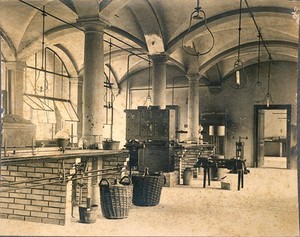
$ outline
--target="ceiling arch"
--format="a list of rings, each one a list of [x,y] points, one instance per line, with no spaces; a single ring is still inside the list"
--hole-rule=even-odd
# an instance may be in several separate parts
[[[46,18],[46,46],[56,48],[59,53],[67,57],[74,70],[81,71],[83,64],[83,54],[84,34],[75,29],[69,25],[50,16],[52,14],[62,19],[66,22],[78,26],[77,21],[78,17],[84,15],[84,10],[93,11],[91,14],[105,18],[111,24],[104,31],[133,46],[132,52],[144,51],[146,57],[157,50],[156,45],[160,44],[159,51],[166,51],[170,56],[168,63],[176,66],[186,73],[204,73],[218,63],[223,77],[227,73],[231,63],[234,59],[236,51],[239,5],[236,0],[219,1],[215,0],[201,0],[201,6],[208,16],[207,21],[217,40],[215,48],[208,54],[198,59],[184,54],[181,48],[181,41],[188,27],[190,13],[194,10],[196,0],[116,0],[112,1],[84,0],[26,0],[27,3],[34,5],[37,9],[30,7],[18,0],[9,1],[0,1],[0,15],[5,17],[0,17],[0,28],[3,33],[8,51],[2,54],[9,55],[10,59],[24,60],[30,55],[41,50],[41,38],[42,34],[41,23],[42,18],[40,10],[44,4],[49,14]],[[295,46],[298,42],[298,26],[291,16],[295,6],[300,6],[300,3],[283,0],[251,0],[251,9],[262,30],[265,41],[270,45],[275,60],[294,60],[298,50]],[[255,62],[256,36],[256,31],[247,8],[243,3],[243,44],[247,45],[243,53],[249,62]],[[114,49],[112,55],[113,60],[120,65],[113,65],[116,75],[121,80],[127,76],[127,65],[123,64],[131,52]],[[208,36],[205,31],[204,23],[201,21],[193,25],[187,40],[193,40],[196,46],[200,48],[204,46]],[[135,59],[134,63],[130,63],[130,70],[133,71],[139,63],[143,64],[142,59]],[[105,44],[105,59],[107,64],[109,47]],[[156,35],[155,41],[147,40],[148,35]],[[119,45],[130,51],[128,45],[121,43]],[[87,3],[93,3],[95,7],[87,6]],[[106,35],[104,40],[109,40],[110,36]],[[79,12],[79,5],[83,11]]]

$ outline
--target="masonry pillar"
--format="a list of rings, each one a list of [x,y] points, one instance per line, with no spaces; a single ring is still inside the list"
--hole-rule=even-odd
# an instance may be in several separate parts
[[[70,100],[78,116],[78,111],[79,105],[78,107],[79,87],[79,78],[77,77],[73,77],[69,79],[70,85]],[[73,122],[72,121],[70,130],[71,132],[71,145],[73,146],[74,144],[78,142],[78,131],[77,122]]]
[[[11,114],[18,115],[22,117],[23,117],[23,98],[24,88],[25,72],[26,64],[23,62],[7,62],[6,64],[7,68],[7,72],[8,92],[8,100],[9,102],[7,114]]]
[[[152,60],[153,64],[153,68],[152,89],[152,105],[156,106],[160,106],[161,109],[165,109],[166,105],[166,85],[167,87],[166,78],[166,69],[168,57],[166,54],[158,54],[157,55],[153,55],[150,57]]]
[[[198,144],[199,138],[198,140],[199,112],[199,75],[197,74],[189,74],[191,75],[187,75],[187,76],[189,80],[188,103],[188,140],[193,142],[197,142]]]
[[[85,33],[84,54],[84,68],[83,91],[83,134],[84,146],[88,148],[95,148],[97,143],[98,145],[102,139],[104,119],[104,102],[103,100],[105,92],[104,85],[104,61],[103,30],[106,25],[98,16],[93,18],[86,18],[78,19],[78,22],[81,23],[84,28]],[[91,184],[91,203],[94,204],[100,205],[100,197],[98,184],[99,182],[99,177],[92,177]],[[100,169],[101,163],[96,159],[92,159],[92,169]]]
[[[103,37],[103,31],[105,24],[98,18],[87,19],[77,20],[83,25],[85,32],[84,57],[84,68],[83,91],[83,137],[88,148],[93,148],[96,142],[98,142],[102,139],[104,118],[104,102],[103,100],[105,92],[104,87],[104,60]]]
[[[77,92],[78,90],[77,105],[77,114],[79,118],[79,122],[77,124],[77,130],[78,140],[82,138],[83,133],[82,129],[83,131],[83,77],[81,76],[79,76],[78,81],[78,85]]]
[[[297,149],[296,147],[297,155],[297,167],[298,173],[297,171],[298,185],[298,210],[300,207],[300,171],[300,146],[300,125],[299,127],[300,119],[300,45],[298,44],[298,58],[297,67],[298,71],[296,72],[298,73],[297,77],[297,139]],[[296,19],[298,24],[298,42],[299,44],[300,42],[300,26],[299,22],[300,18],[300,13],[298,9],[297,8],[297,13],[295,16]],[[300,220],[300,211],[298,214],[299,222]],[[300,228],[300,221],[299,223],[299,230]]]

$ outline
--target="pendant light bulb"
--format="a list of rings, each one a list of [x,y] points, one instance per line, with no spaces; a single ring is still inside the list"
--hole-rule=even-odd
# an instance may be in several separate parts
[[[269,108],[270,102],[270,98],[268,97],[266,102],[267,104],[268,109]]]
[[[236,70],[236,86],[238,86],[239,87],[241,83],[240,78],[240,71],[238,70]]]

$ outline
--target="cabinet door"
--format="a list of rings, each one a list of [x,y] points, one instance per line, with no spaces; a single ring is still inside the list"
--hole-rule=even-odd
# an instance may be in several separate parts
[[[126,111],[126,140],[135,139],[139,139],[140,137],[140,111],[136,110],[129,110],[131,111]]]

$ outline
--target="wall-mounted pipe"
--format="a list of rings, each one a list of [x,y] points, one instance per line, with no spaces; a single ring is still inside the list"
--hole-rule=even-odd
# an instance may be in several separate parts
[[[1,183],[0,188],[4,187],[4,189],[0,189],[1,192],[12,192],[12,191],[24,189],[37,187],[45,185],[61,183],[69,181],[78,180],[88,179],[92,177],[104,176],[107,175],[116,174],[120,172],[124,171],[125,166],[119,166],[115,168],[103,169],[88,171],[86,171],[82,174],[78,174],[66,175],[65,178],[61,176],[56,176],[45,178],[35,179],[24,181],[14,182],[2,184]],[[29,185],[21,187],[11,187],[14,185],[18,185],[22,184],[27,185],[25,184],[30,184],[33,183],[32,185]],[[34,184],[34,182],[44,181],[48,180],[47,182],[45,182]],[[113,171],[115,172],[111,172],[103,173],[103,170],[104,171]],[[98,174],[87,175],[86,177],[86,174],[90,174],[93,173],[98,173]],[[56,179],[58,180],[51,181],[49,180],[54,180],[52,179]],[[100,174],[97,172],[102,172]],[[81,176],[82,177],[77,177],[77,176]]]

